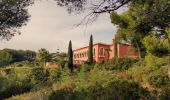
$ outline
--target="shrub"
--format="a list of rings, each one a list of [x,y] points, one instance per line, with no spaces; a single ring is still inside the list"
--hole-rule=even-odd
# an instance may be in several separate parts
[[[54,81],[59,80],[59,79],[61,76],[61,69],[59,68],[55,69],[49,69],[50,77],[51,80]]]
[[[27,84],[11,84],[11,85],[5,88],[4,90],[0,91],[0,98],[2,99],[10,97],[14,95],[23,94],[21,93],[29,92],[31,90],[32,86],[33,85]]]
[[[59,66],[63,68],[64,68],[67,62],[68,61],[60,60],[59,59],[58,64]]]
[[[103,96],[106,98],[107,96],[107,100],[132,100],[149,99],[148,96],[149,98],[149,92],[145,89],[139,86],[137,83],[129,81],[117,79],[115,79],[111,81],[108,85],[105,90],[106,92],[107,93]]]
[[[55,91],[52,93],[51,94],[49,97],[49,100],[80,100],[85,100],[83,98],[81,99],[80,98],[78,99],[79,95],[79,93],[78,92],[74,92],[71,90],[58,90],[56,91]]]
[[[162,66],[167,64],[167,62],[165,58],[160,58],[155,56],[151,54],[148,54],[145,58],[146,64],[148,67],[152,67],[153,69],[157,69],[161,67]]]
[[[49,72],[46,70],[40,67],[38,68],[34,68],[31,73],[32,79],[35,83],[41,83],[47,81],[49,77]]]
[[[102,84],[97,83],[88,87],[88,88],[80,90],[75,91],[74,88],[68,89],[59,90],[55,91],[49,96],[49,100],[130,100],[128,99],[132,100],[149,99],[149,92],[139,86],[137,83],[133,82],[125,81],[127,80],[114,79],[107,85],[105,86],[100,85]]]
[[[8,98],[14,95],[22,94],[23,93],[28,92],[32,89],[33,85],[29,83],[31,82],[26,78],[23,80],[17,79],[19,78],[12,76],[14,77],[0,77],[1,82],[0,83],[0,100],[3,99]]]
[[[116,59],[118,58],[112,58],[114,59],[109,60],[105,62],[104,62],[103,66],[107,69],[112,70],[126,70],[130,68],[131,67],[133,67],[131,66],[137,62],[137,59],[131,58],[120,58]]]
[[[170,100],[170,87],[166,88],[164,88],[161,92],[159,97],[160,99],[161,100]]]
[[[168,75],[167,72],[166,72],[163,70],[160,69],[150,74],[148,79],[149,83],[155,87],[161,87],[162,85],[166,85],[169,81]]]

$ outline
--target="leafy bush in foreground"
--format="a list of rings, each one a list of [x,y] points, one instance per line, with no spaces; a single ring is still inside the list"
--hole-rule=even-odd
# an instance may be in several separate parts
[[[13,84],[7,87],[3,90],[0,91],[0,99],[6,98],[16,95],[21,94],[27,92],[29,92],[31,90],[32,86],[33,85],[27,84],[20,84],[22,85],[17,84]]]
[[[35,83],[41,83],[47,81],[49,77],[49,72],[46,70],[40,67],[36,68],[34,68],[31,73],[32,79]]]
[[[113,80],[106,86],[102,86],[101,84],[97,83],[95,85],[91,86],[84,90],[75,91],[74,89],[66,89],[54,91],[49,97],[49,100],[130,100],[136,100],[145,99],[143,100],[149,99],[149,92],[144,89],[140,87],[139,86],[137,83],[133,82],[129,82],[125,80],[121,80],[115,79],[117,80]]]
[[[161,92],[159,97],[160,99],[161,100],[170,100],[170,87],[166,88],[164,88]]]
[[[160,69],[160,70],[154,72],[150,74],[148,79],[149,83],[155,87],[161,87],[162,85],[166,85],[170,80],[169,80],[167,72],[165,72],[165,71]]]
[[[105,69],[114,70],[126,70],[131,67],[133,67],[131,66],[137,62],[137,60],[133,58],[120,58],[116,59],[118,58],[114,58],[110,60],[109,60],[105,62],[104,61],[103,67],[107,68]]]

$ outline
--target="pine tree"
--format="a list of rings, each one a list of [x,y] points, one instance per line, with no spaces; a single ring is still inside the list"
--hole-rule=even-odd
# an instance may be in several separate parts
[[[88,59],[90,64],[94,63],[93,62],[93,36],[91,34],[90,38],[89,47],[89,52]]]
[[[71,40],[70,40],[68,48],[68,67],[72,72],[73,70],[73,57],[72,44]]]

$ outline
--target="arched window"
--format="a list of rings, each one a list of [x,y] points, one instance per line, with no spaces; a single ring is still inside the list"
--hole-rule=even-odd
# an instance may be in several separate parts
[[[84,53],[82,52],[81,54],[84,59]]]
[[[104,48],[100,48],[100,53],[99,51],[100,56],[104,56]]]
[[[77,54],[77,58],[79,58],[79,54]]]
[[[80,54],[80,59],[82,56],[80,52]]]

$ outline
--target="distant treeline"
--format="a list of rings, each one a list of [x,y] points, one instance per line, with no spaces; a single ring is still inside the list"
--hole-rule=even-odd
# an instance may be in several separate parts
[[[34,61],[36,58],[36,52],[28,50],[20,50],[6,49],[2,49],[4,50],[0,50],[0,67],[10,64],[15,62],[26,61]]]

